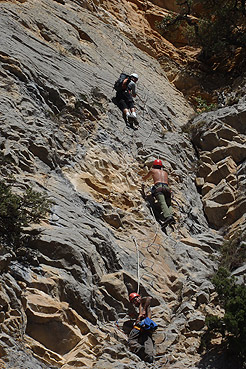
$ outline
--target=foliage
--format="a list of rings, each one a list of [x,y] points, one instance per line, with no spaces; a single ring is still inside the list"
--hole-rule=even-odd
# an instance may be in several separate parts
[[[182,26],[191,44],[203,47],[202,48],[201,57],[205,60],[214,56],[218,56],[230,51],[236,47],[246,47],[246,29],[245,16],[246,12],[245,5],[245,0],[200,0],[199,5],[196,0],[178,0],[177,3],[180,7],[180,13],[175,15],[172,13],[166,17],[158,24],[158,28],[162,34],[168,34],[169,31],[173,32],[173,25],[180,25],[180,21],[182,21]]]
[[[199,96],[195,98],[196,104],[196,111],[199,113],[207,112],[212,110],[216,109],[217,105],[212,103],[213,104],[208,104],[207,101],[200,96]]]
[[[30,189],[26,190],[22,196],[12,192],[10,185],[6,184],[5,181],[0,181],[0,242],[5,246],[10,246],[14,248],[17,248],[21,246],[25,243],[26,239],[23,228],[33,223],[39,223],[50,208],[50,202],[44,195]]]
[[[215,275],[212,280],[215,286],[221,305],[225,311],[223,318],[209,316],[206,320],[208,328],[208,333],[211,339],[211,336],[218,332],[223,336],[229,350],[234,354],[246,360],[246,286],[236,284],[235,278],[231,277],[229,271],[221,266]]]
[[[242,2],[229,0],[220,0],[215,2],[211,0],[203,0],[204,6],[209,6],[211,13],[209,11],[204,18],[200,20],[198,38],[200,44],[203,48],[204,57],[209,57],[215,54],[220,54],[230,49],[230,46],[245,46],[246,42],[246,37],[244,19],[245,5],[242,7]]]
[[[210,315],[206,317],[207,332],[205,334],[202,339],[201,345],[208,346],[212,338],[221,333],[224,342],[230,353],[235,355],[244,361],[246,360],[246,286],[238,284],[236,278],[230,276],[230,272],[238,267],[246,260],[245,237],[243,232],[238,232],[232,239],[224,242],[221,249],[221,261],[219,269],[212,279],[216,292],[217,292],[220,304],[225,312],[223,317],[214,316]]]
[[[161,22],[156,22],[155,24],[157,29],[158,29],[162,32],[168,31],[168,29],[172,24],[176,18],[175,14],[172,12],[170,12],[170,14],[164,17],[163,18]]]

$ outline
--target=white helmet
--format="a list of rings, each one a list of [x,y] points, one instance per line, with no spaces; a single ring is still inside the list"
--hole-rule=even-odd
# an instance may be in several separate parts
[[[133,73],[129,76],[132,77],[133,77],[137,79],[139,78],[137,73]]]

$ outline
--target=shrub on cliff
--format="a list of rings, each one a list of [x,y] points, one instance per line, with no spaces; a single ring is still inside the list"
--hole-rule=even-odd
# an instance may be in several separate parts
[[[213,276],[212,281],[215,287],[219,300],[221,306],[224,310],[224,316],[220,317],[212,315],[206,317],[207,332],[204,335],[202,339],[202,345],[207,347],[210,345],[212,338],[216,337],[219,333],[222,337],[222,341],[230,352],[246,363],[246,285],[239,285],[234,277],[230,277],[231,272],[242,265],[246,260],[245,239],[246,235],[244,231],[240,231],[228,240],[225,241],[221,247],[221,257],[220,266],[216,274]]]
[[[171,13],[156,25],[157,27],[164,36],[168,34],[178,27],[182,29],[182,31],[191,44],[202,47],[201,59],[206,60],[215,56],[217,57],[223,54],[233,52],[234,48],[246,46],[246,25],[245,21],[246,9],[245,0],[201,0],[198,2],[195,0],[177,0],[177,4],[180,5],[180,14]]]
[[[0,181],[0,243],[5,246],[9,246],[16,248],[23,245],[26,239],[23,228],[33,223],[39,223],[48,211],[50,206],[50,202],[44,195],[30,189],[28,189],[21,195],[12,192],[11,187],[4,181]]]
[[[211,315],[206,318],[206,322],[208,329],[203,338],[203,342],[209,343],[214,336],[215,338],[218,333],[222,335],[222,339],[230,353],[235,355],[245,361],[246,359],[246,287],[243,285],[238,285],[235,278],[231,277],[229,271],[221,266],[218,271],[214,276],[212,280],[215,286],[221,306],[223,307],[225,312],[223,317],[211,316]]]

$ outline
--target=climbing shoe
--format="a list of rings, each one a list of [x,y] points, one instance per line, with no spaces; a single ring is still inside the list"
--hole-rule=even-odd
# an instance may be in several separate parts
[[[152,356],[146,355],[145,359],[143,360],[148,363],[153,363],[154,359],[154,357]]]
[[[135,122],[132,116],[133,115],[129,115],[128,117],[128,121],[127,126],[133,129],[135,129],[133,122],[134,123]]]
[[[128,114],[124,116],[125,123],[128,124],[129,124],[129,114]]]
[[[136,115],[131,114],[131,117],[130,115],[132,122],[133,120],[134,124],[139,125],[138,119],[137,119]]]
[[[165,218],[162,224],[162,227],[164,227],[168,225],[175,224],[175,218],[174,220],[173,216],[168,216],[170,217]]]
[[[127,129],[128,128],[134,129],[133,123],[132,122],[128,122],[126,125]]]

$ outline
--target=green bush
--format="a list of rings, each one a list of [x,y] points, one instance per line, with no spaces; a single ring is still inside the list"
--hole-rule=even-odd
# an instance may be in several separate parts
[[[28,226],[32,223],[39,223],[48,211],[51,203],[44,195],[30,189],[28,189],[21,195],[12,192],[11,187],[4,181],[0,181],[0,241],[3,246],[17,248],[23,245],[27,239],[23,228]]]
[[[158,23],[157,28],[161,34],[166,35],[174,30],[174,26],[181,26],[191,45],[194,45],[202,47],[201,57],[204,61],[215,56],[218,57],[225,53],[229,53],[236,47],[246,47],[246,34],[245,17],[246,11],[245,6],[245,0],[200,0],[199,5],[196,0],[177,0],[177,4],[180,5],[180,12],[174,15],[173,13],[165,17]]]
[[[224,309],[225,312],[223,317],[219,317],[210,315],[206,317],[207,331],[202,339],[202,345],[206,344],[207,346],[211,342],[211,338],[215,337],[218,333],[222,335],[223,341],[229,352],[239,357],[244,361],[246,360],[246,286],[237,284],[235,278],[231,277],[229,271],[221,266],[212,279],[214,285],[221,305]]]
[[[229,352],[237,356],[241,361],[246,363],[246,286],[238,284],[236,278],[230,276],[231,272],[242,265],[246,260],[245,236],[245,232],[239,231],[231,239],[227,240],[222,244],[221,251],[221,257],[220,266],[217,272],[212,278],[212,282],[215,287],[221,307],[224,309],[224,316],[221,317],[210,315],[206,317],[207,331],[202,338],[201,343],[201,348],[208,347],[210,344],[212,338],[219,334],[222,334],[222,341]]]
[[[212,103],[213,104],[208,104],[207,101],[200,96],[199,96],[195,98],[196,104],[196,111],[199,113],[207,112],[213,110],[215,110],[217,107],[217,105]]]

